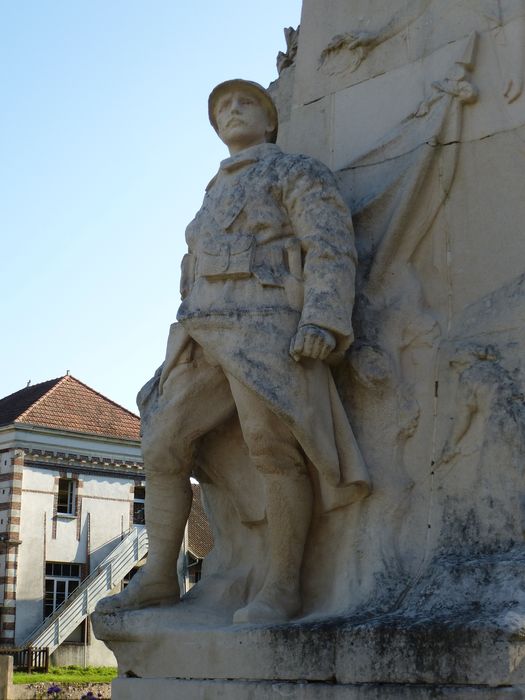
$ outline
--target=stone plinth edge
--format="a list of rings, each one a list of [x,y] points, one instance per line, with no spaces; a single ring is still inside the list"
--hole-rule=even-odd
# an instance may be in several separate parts
[[[485,686],[469,687],[409,685],[385,685],[381,684],[359,685],[339,685],[327,683],[288,682],[220,681],[200,680],[196,681],[177,679],[118,679],[112,683],[112,700],[143,700],[143,698],[170,698],[170,700],[267,700],[285,698],[292,700],[523,700],[525,696],[525,688],[490,688]]]
[[[105,639],[118,659],[121,676],[144,678],[178,678],[198,680],[296,681],[301,680],[317,683],[362,684],[422,684],[500,687],[525,685],[525,642],[519,615],[513,614],[515,628],[503,628],[490,619],[473,619],[469,622],[449,620],[419,620],[398,616],[385,616],[362,622],[340,618],[316,623],[306,622],[270,627],[233,626],[217,628],[182,627],[159,633],[161,622],[168,612],[160,609],[131,613],[137,626],[142,621],[142,632],[133,639]],[[101,633],[102,623],[96,620],[97,635]]]

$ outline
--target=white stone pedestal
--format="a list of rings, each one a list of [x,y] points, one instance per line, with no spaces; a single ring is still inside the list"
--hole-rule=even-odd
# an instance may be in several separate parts
[[[524,608],[517,599],[503,603],[492,588],[492,596],[480,605],[480,590],[473,577],[468,577],[466,567],[462,567],[470,602],[460,605],[453,595],[441,595],[435,590],[442,586],[444,592],[454,590],[445,585],[445,563],[436,563],[438,572],[411,593],[402,609],[388,614],[366,613],[356,616],[314,621],[308,619],[276,626],[244,626],[204,624],[195,609],[195,622],[191,624],[192,606],[184,602],[171,608],[157,608],[114,615],[94,615],[94,628],[118,658],[120,678],[113,685],[113,700],[131,700],[148,697],[193,700],[254,700],[283,697],[299,700],[441,700],[518,700],[525,699],[525,657]],[[512,578],[520,570],[519,561],[504,558],[486,569],[485,574],[500,582],[503,596],[506,581],[514,591],[520,588]],[[434,592],[433,604],[427,604],[431,588]],[[475,571],[484,571],[480,563]]]

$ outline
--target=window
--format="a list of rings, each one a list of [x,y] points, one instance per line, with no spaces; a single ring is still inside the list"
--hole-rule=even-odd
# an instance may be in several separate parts
[[[195,557],[191,552],[187,551],[186,554],[187,578],[187,585],[188,589],[197,583],[201,578],[202,563],[202,559]]]
[[[138,524],[143,525],[145,522],[144,506],[145,502],[145,488],[143,487],[135,486],[134,490],[133,513],[133,524]]]
[[[73,479],[61,478],[59,480],[58,492],[57,513],[61,514],[74,515],[76,510],[75,505],[75,483]]]
[[[44,607],[44,619],[52,614],[56,608],[60,606],[66,598],[70,596],[79,585],[81,580],[81,565],[72,563],[46,562],[45,584]]]

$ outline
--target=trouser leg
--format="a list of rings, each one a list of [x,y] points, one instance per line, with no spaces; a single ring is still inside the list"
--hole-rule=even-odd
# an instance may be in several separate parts
[[[305,545],[311,521],[313,496],[311,482],[307,469],[304,455],[295,437],[281,419],[276,416],[256,394],[231,377],[228,377],[239,416],[242,431],[251,459],[263,477],[265,488],[269,559],[264,583],[256,598],[247,606],[237,611],[234,617],[234,622],[263,622],[287,619],[295,615],[301,607],[300,584],[300,575]]]
[[[292,598],[298,594],[300,582],[300,572],[306,540],[311,520],[312,504],[312,486],[308,474],[273,474],[265,473],[264,477],[266,494],[269,547],[271,556],[264,585],[269,590],[279,590],[285,595],[290,593]]]
[[[148,537],[148,551],[147,566],[148,577],[154,580],[169,579],[177,588],[178,598],[177,563],[186,524],[190,513],[192,501],[192,493],[189,475],[174,475],[167,476],[154,471],[147,476],[147,495],[145,505],[145,521],[147,525]]]
[[[228,383],[221,369],[208,363],[201,352],[197,350],[193,362],[175,366],[164,384],[162,395],[156,390],[152,393],[147,410],[141,410],[142,422],[142,449],[146,474],[145,515],[149,541],[147,563],[120,595],[109,598],[99,604],[99,612],[109,612],[115,609],[137,608],[160,603],[176,602],[180,597],[177,576],[177,562],[192,501],[190,478],[195,445],[199,438],[226,420],[235,408]]]

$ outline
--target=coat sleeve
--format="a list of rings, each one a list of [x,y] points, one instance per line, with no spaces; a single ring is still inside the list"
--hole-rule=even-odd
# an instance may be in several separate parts
[[[351,319],[355,293],[355,273],[357,259],[351,215],[339,191],[334,177],[330,170],[314,159],[294,156],[291,167],[284,178],[283,190],[283,201],[296,237],[301,241],[303,260],[304,302],[299,326],[312,324],[330,331],[337,339],[336,353],[340,354],[346,350],[353,338]]]

